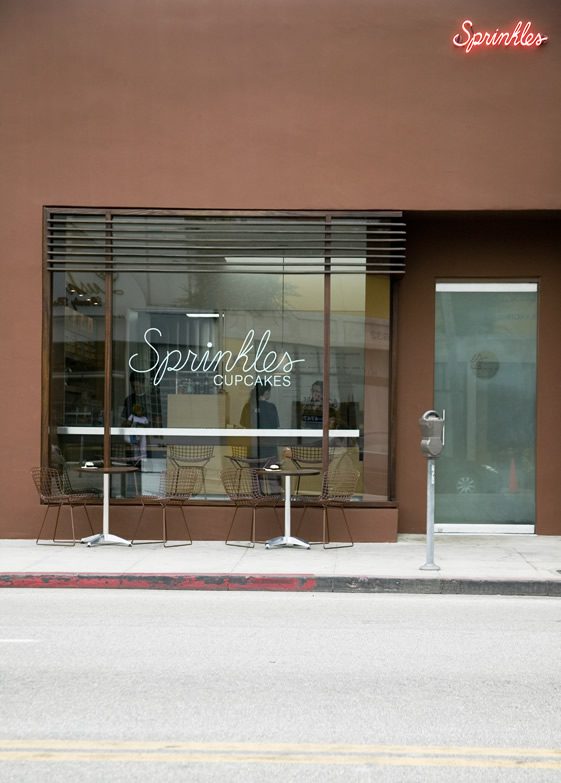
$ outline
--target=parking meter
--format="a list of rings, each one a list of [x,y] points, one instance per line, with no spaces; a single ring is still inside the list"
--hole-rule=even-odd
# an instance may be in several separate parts
[[[444,417],[441,417],[435,410],[429,410],[424,413],[419,420],[419,424],[421,432],[421,440],[420,444],[422,453],[429,459],[435,459],[439,457],[442,452],[444,444]]]
[[[427,459],[427,493],[426,526],[427,531],[426,540],[426,561],[424,565],[420,566],[420,570],[436,571],[441,569],[434,562],[434,545],[433,541],[434,525],[435,493],[435,460],[441,455],[444,445],[444,412],[441,417],[436,410],[428,410],[419,418],[419,425],[421,432],[421,451]]]

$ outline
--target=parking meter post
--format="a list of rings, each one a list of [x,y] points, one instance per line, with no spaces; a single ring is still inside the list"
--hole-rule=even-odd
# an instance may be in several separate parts
[[[426,521],[426,561],[420,568],[420,570],[438,571],[441,567],[434,563],[434,529],[435,485],[435,464],[434,459],[427,459],[427,498]]]
[[[440,567],[434,563],[434,522],[435,500],[435,461],[441,454],[444,444],[444,414],[441,418],[435,410],[429,410],[424,413],[419,420],[419,424],[421,432],[421,450],[427,461],[427,493],[426,516],[426,561],[424,565],[420,566],[420,570],[439,571]]]

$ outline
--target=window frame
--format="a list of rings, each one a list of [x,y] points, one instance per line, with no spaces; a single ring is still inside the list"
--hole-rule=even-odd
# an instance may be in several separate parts
[[[114,216],[152,217],[263,218],[276,221],[312,218],[324,220],[327,233],[322,268],[314,273],[322,275],[324,296],[323,319],[324,340],[323,347],[323,428],[322,441],[323,467],[326,471],[329,459],[329,404],[331,341],[331,282],[334,274],[340,274],[330,253],[329,228],[333,219],[382,219],[387,218],[396,219],[400,234],[395,247],[396,264],[389,269],[364,270],[365,274],[383,274],[390,279],[389,356],[388,409],[387,501],[353,501],[353,507],[395,505],[396,396],[397,338],[397,283],[405,271],[404,241],[405,229],[401,212],[345,211],[324,212],[305,211],[166,210],[114,209],[43,207],[43,280],[42,357],[41,464],[50,465],[50,446],[53,327],[52,281],[55,270],[49,238],[49,222],[55,215],[95,215],[101,217],[110,225]],[[104,273],[105,310],[104,349],[104,390],[103,411],[112,410],[113,291],[113,276],[115,272],[125,271],[111,255],[111,236],[106,236],[104,261],[95,262],[96,271]],[[103,453],[105,462],[109,461],[111,453],[111,416],[104,415]],[[72,263],[55,267],[59,271],[76,268]],[[135,498],[122,501],[135,504]],[[217,501],[207,500],[210,505]]]

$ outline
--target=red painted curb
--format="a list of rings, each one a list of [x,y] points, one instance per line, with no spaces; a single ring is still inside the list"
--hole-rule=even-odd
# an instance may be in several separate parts
[[[69,573],[63,572],[47,573],[18,572],[0,574],[0,587],[27,588],[131,589],[195,590],[280,591],[313,591],[318,589],[318,578],[307,575],[241,575],[219,574],[108,574]]]
[[[50,573],[15,572],[0,574],[0,587],[12,588],[127,589],[222,591],[257,591],[369,593],[398,593],[448,594],[549,596],[561,598],[561,580],[509,580],[441,578],[401,578],[366,576],[322,576],[287,574],[158,574],[137,573],[115,574],[54,572]]]

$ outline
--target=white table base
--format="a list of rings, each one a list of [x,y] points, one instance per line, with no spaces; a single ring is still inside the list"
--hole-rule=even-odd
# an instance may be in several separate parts
[[[282,547],[294,547],[310,549],[310,544],[304,540],[291,535],[291,484],[289,475],[284,475],[284,535],[273,538],[267,541],[265,545],[266,549]]]
[[[102,545],[117,544],[131,546],[132,542],[115,535],[109,533],[109,506],[110,484],[110,473],[104,473],[103,478],[103,529],[101,533],[96,534],[81,539],[81,543],[85,544],[89,547]]]
[[[113,534],[107,533],[101,533],[81,539],[81,543],[86,544],[90,547],[93,546],[113,544],[120,544],[130,546],[132,545],[130,541]]]

